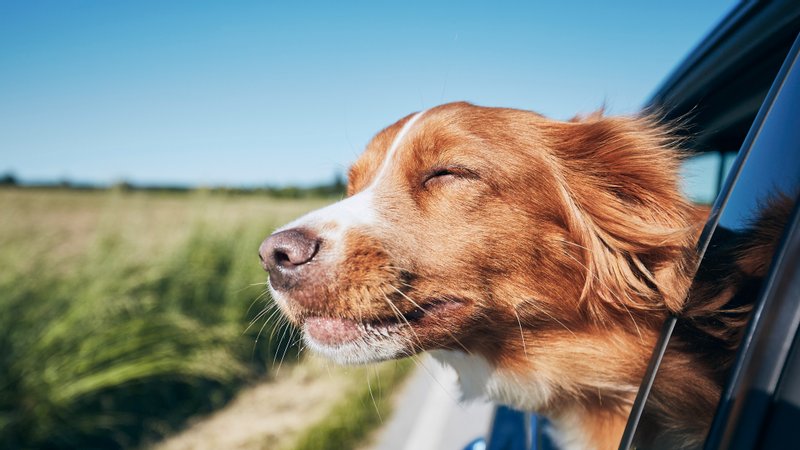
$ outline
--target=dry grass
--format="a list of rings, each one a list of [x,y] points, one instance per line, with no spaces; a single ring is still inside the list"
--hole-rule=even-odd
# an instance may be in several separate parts
[[[409,362],[389,362],[378,366],[342,368],[316,358],[311,358],[278,374],[274,382],[259,384],[245,389],[226,407],[206,417],[199,418],[184,431],[154,446],[153,450],[211,450],[218,449],[245,450],[351,448],[387,416],[391,390],[409,369]]]
[[[269,303],[256,253],[259,244],[274,228],[331,200],[279,200],[257,195],[225,195],[200,192],[172,194],[100,191],[0,189],[0,352],[0,448],[135,448],[185,430],[157,448],[292,448],[312,448],[322,444],[351,446],[378,424],[378,409],[385,417],[388,406],[381,391],[374,403],[369,388],[379,383],[372,375],[379,374],[385,390],[401,379],[405,369],[346,369],[322,366],[319,362],[295,365],[297,334],[276,317],[256,317]],[[283,375],[276,374],[276,363],[283,360]],[[210,414],[235,398],[224,410]],[[186,421],[192,417],[193,426],[186,428]]]
[[[202,193],[168,194],[1,189],[0,198],[0,308],[4,314],[0,316],[0,448],[126,448],[171,432],[191,415],[220,407],[243,385],[270,374],[273,361],[294,358],[295,350],[289,347],[298,335],[277,320],[259,320],[248,330],[248,324],[269,300],[263,296],[265,276],[255,254],[261,240],[276,226],[327,201],[281,201],[259,196],[227,196]],[[261,329],[265,335],[280,338],[255,340]]]
[[[242,227],[251,228],[261,227],[264,237],[275,227],[301,214],[330,202],[330,200],[285,200],[259,196],[236,196],[214,195],[202,191],[190,193],[158,194],[139,192],[0,189],[0,247],[4,248],[0,256],[0,268],[30,268],[32,264],[51,270],[70,270],[72,261],[86,254],[103,236],[116,235],[134,251],[125,257],[137,262],[145,261],[157,254],[163,254],[175,250],[200,224],[221,231],[231,231]]]

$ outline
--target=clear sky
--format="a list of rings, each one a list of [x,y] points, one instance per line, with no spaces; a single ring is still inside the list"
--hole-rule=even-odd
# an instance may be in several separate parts
[[[11,171],[24,180],[62,179],[106,183],[124,179],[144,183],[256,185],[325,182],[348,167],[376,131],[411,112],[445,102],[465,99],[478,104],[532,109],[558,119],[606,105],[613,113],[634,112],[678,63],[734,4],[729,0],[648,2],[470,1],[339,1],[317,2],[233,1],[161,1],[1,0],[0,5],[0,172]]]

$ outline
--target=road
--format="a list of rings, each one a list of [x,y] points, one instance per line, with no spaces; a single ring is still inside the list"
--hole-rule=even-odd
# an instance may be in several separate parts
[[[486,436],[493,411],[493,404],[480,402],[468,404],[458,403],[459,394],[456,374],[451,368],[444,367],[427,355],[421,359],[421,364],[399,394],[392,417],[384,426],[371,450],[460,450],[477,437]]]

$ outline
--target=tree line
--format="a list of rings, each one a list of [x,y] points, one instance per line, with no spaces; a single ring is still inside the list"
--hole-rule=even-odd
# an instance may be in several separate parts
[[[42,182],[24,182],[11,172],[0,175],[0,187],[8,187],[38,189],[66,189],[91,191],[112,190],[122,192],[135,192],[139,191],[173,193],[204,191],[217,194],[242,195],[250,194],[270,196],[276,198],[294,199],[324,197],[343,197],[346,191],[346,181],[342,175],[337,173],[331,181],[307,186],[285,185],[270,185],[246,187],[236,186],[197,186],[174,184],[142,184],[123,180],[107,185],[77,182],[66,179]]]

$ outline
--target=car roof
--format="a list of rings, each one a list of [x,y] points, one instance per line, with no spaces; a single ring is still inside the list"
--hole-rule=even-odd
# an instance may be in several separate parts
[[[717,25],[667,78],[647,102],[648,108],[654,110],[668,120],[689,118],[690,149],[697,151],[737,151],[748,130],[800,28],[800,2],[791,0],[745,1],[739,4]]]

